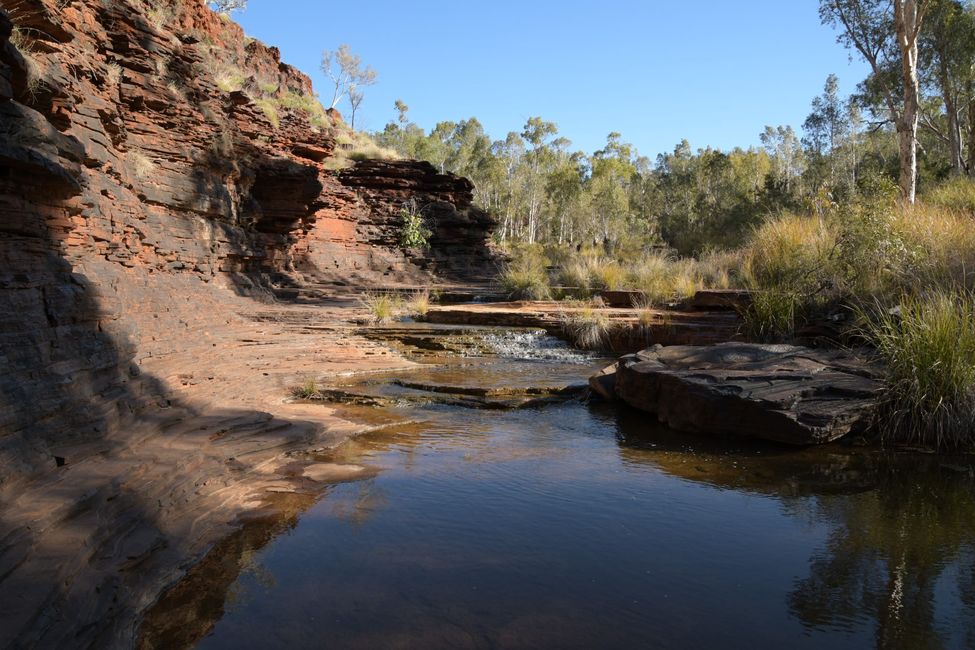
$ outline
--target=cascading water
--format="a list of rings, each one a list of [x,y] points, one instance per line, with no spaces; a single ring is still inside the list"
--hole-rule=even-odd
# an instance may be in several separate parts
[[[595,359],[596,355],[571,348],[566,343],[542,330],[531,331],[501,331],[484,335],[482,339],[484,346],[500,358],[557,361],[571,363],[590,363]]]

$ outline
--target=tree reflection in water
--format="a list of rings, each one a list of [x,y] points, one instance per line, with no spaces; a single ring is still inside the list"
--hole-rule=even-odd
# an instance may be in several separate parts
[[[836,525],[824,549],[810,561],[810,575],[798,583],[789,600],[790,609],[807,627],[843,627],[861,619],[872,619],[876,626],[876,647],[887,649],[907,649],[956,647],[963,639],[948,639],[945,624],[950,616],[952,630],[963,630],[967,648],[975,639],[975,628],[971,610],[975,602],[975,485],[969,469],[932,463],[911,467],[899,461],[878,469],[876,489],[852,498],[816,497],[818,514]],[[960,610],[953,617],[950,613],[953,591]]]
[[[811,630],[851,630],[865,624],[875,626],[876,648],[913,650],[927,648],[975,647],[975,460],[835,447],[798,450],[716,439],[692,440],[661,428],[649,432],[645,416],[626,411],[616,418],[622,458],[631,463],[650,463],[675,476],[724,488],[777,496],[788,514],[829,524],[833,529],[824,547],[810,559],[809,575],[799,580],[788,598],[788,610]],[[695,463],[685,463],[688,452],[695,456]]]

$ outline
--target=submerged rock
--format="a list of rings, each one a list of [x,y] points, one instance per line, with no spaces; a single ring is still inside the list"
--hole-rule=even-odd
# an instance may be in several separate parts
[[[876,399],[881,388],[879,368],[845,351],[815,349],[786,345],[724,343],[711,346],[658,346],[627,356],[591,377],[589,386],[597,394],[610,399],[619,399],[634,407],[657,415],[659,420],[675,429],[696,433],[722,434],[757,438],[794,445],[805,445],[825,443],[867,429],[872,421]]]

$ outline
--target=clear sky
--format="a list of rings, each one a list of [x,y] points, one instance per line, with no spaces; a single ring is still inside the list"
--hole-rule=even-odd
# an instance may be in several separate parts
[[[234,16],[248,34],[280,48],[284,60],[310,74],[323,99],[332,97],[318,68],[322,51],[346,43],[378,72],[378,83],[368,89],[356,123],[359,128],[378,130],[395,117],[394,101],[399,98],[409,105],[411,119],[428,130],[438,121],[477,117],[495,140],[520,129],[528,117],[538,115],[559,125],[560,133],[586,152],[600,148],[609,131],[618,131],[645,156],[670,150],[684,137],[696,148],[708,145],[724,149],[758,144],[763,125],[791,124],[798,130],[829,73],[839,74],[843,93],[851,92],[867,68],[835,42],[835,33],[818,22],[818,0],[589,0],[359,0],[250,0],[247,10]]]

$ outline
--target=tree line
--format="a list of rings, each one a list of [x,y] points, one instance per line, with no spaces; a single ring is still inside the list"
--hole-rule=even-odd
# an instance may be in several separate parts
[[[838,79],[830,74],[821,93],[812,99],[809,114],[798,133],[792,126],[767,126],[760,135],[761,146],[722,151],[708,147],[693,151],[685,140],[653,160],[641,154],[618,133],[610,132],[602,149],[592,152],[576,151],[553,123],[536,116],[501,140],[491,139],[477,118],[439,123],[428,133],[410,120],[406,103],[396,101],[398,116],[373,138],[407,158],[428,160],[441,170],[466,176],[474,182],[477,203],[498,215],[500,241],[615,246],[638,240],[648,245],[669,245],[685,255],[737,244],[768,215],[787,210],[820,210],[828,204],[896,183],[904,200],[912,203],[919,183],[922,189],[955,175],[975,175],[975,9],[969,0],[821,0],[820,13],[824,24],[836,26],[839,42],[866,59],[872,71],[851,97],[840,97]]]

